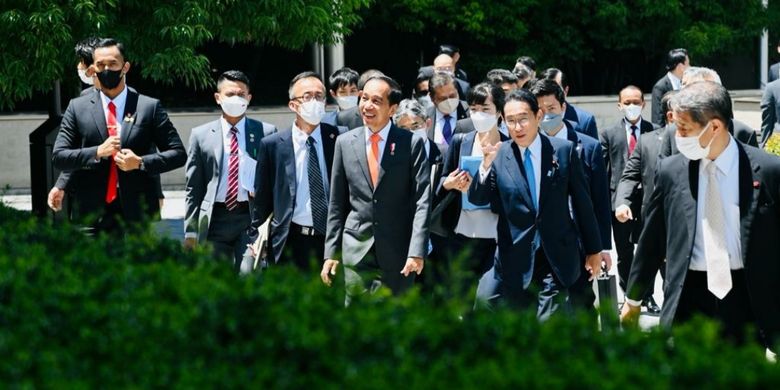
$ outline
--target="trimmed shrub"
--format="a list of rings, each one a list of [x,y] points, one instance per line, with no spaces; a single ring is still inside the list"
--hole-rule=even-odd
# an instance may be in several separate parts
[[[754,345],[736,347],[721,341],[714,323],[699,321],[677,328],[670,343],[668,334],[658,331],[598,331],[590,316],[560,317],[540,325],[532,314],[501,309],[493,313],[470,313],[461,318],[465,302],[452,301],[436,302],[414,291],[401,297],[363,297],[347,309],[343,305],[343,289],[324,287],[315,271],[306,275],[290,267],[272,267],[261,275],[237,276],[227,264],[212,259],[204,250],[183,253],[180,243],[143,234],[122,240],[84,238],[74,227],[51,225],[0,204],[0,383],[11,388],[494,388],[605,388],[609,389],[690,387],[711,388],[768,388],[780,385],[780,368],[766,362],[761,349]]]

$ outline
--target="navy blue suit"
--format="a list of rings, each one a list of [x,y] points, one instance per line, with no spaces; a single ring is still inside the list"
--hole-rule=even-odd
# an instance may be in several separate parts
[[[598,131],[595,119],[592,114],[577,107],[572,104],[567,102],[566,106],[566,110],[564,114],[564,119],[570,121],[575,124],[575,129],[576,131],[594,138],[598,140]]]
[[[498,229],[498,253],[494,268],[496,280],[500,282],[502,295],[511,303],[521,302],[535,274],[534,268],[544,266],[536,263],[544,257],[562,290],[577,282],[584,267],[580,250],[580,244],[588,255],[602,251],[601,240],[583,168],[573,143],[539,134],[541,138],[541,172],[539,198],[539,213],[535,210],[521,161],[515,155],[516,144],[512,141],[505,142],[500,146],[488,176],[482,184],[478,178],[473,180],[468,199],[476,205],[489,204],[499,216]],[[569,198],[572,202],[573,220],[569,210]],[[534,240],[538,231],[539,240]],[[538,301],[542,305],[541,293]],[[543,281],[533,280],[537,284]]]

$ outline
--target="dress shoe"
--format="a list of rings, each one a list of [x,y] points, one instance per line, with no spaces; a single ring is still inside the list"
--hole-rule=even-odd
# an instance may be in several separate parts
[[[647,312],[647,313],[652,314],[656,314],[654,315],[660,314],[661,308],[657,305],[652,296],[651,296],[642,301],[642,306],[646,308]]]

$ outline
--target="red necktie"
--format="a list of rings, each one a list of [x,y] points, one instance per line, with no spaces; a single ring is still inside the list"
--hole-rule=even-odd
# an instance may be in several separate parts
[[[628,155],[631,156],[636,146],[637,142],[636,131],[637,127],[633,125],[629,128],[631,129],[631,134],[629,140],[628,151]]]
[[[379,143],[381,139],[380,135],[377,133],[373,133],[370,137],[371,146],[370,151],[368,155],[368,165],[371,179],[375,190],[378,183],[379,169]]]
[[[109,175],[106,196],[105,201],[109,204],[115,200],[117,196],[117,191],[118,173],[115,161],[113,158],[114,154],[110,160]],[[108,136],[117,136],[116,106],[113,102],[109,102],[107,106],[108,108],[107,126]]]
[[[237,130],[235,127],[231,127],[230,131],[231,137],[231,145],[229,159],[229,165],[228,188],[225,202],[227,210],[231,210],[235,209],[237,205],[238,187],[239,163]]]

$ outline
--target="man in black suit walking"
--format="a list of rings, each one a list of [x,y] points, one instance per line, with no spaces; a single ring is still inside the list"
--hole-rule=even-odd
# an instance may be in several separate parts
[[[638,302],[644,295],[663,259],[667,259],[665,299],[660,321],[663,326],[686,321],[696,314],[711,317],[721,322],[723,335],[738,342],[745,340],[745,326],[754,326],[766,347],[771,345],[780,330],[780,260],[773,246],[780,232],[780,211],[774,199],[780,198],[780,159],[735,140],[728,130],[728,123],[732,115],[732,104],[728,91],[716,82],[698,82],[685,87],[672,100],[677,128],[677,143],[680,153],[662,160],[659,165],[655,187],[650,201],[646,225],[641,237],[628,283],[627,303],[623,308],[622,317],[623,321],[635,321],[639,313]]]
[[[672,49],[668,52],[665,66],[667,73],[660,79],[655,84],[652,91],[651,110],[652,110],[651,121],[655,124],[663,127],[666,123],[666,119],[661,107],[661,98],[668,92],[672,90],[679,90],[682,85],[682,77],[683,73],[690,65],[690,61],[688,55],[687,50],[683,48]]]
[[[154,175],[169,171],[184,165],[186,156],[182,141],[159,101],[128,89],[124,78],[131,66],[125,58],[122,44],[112,39],[103,39],[96,46],[94,52],[94,66],[102,90],[72,100],[63,117],[61,128],[54,145],[53,156],[54,165],[60,169],[73,171],[71,178],[77,210],[75,218],[87,223],[91,232],[120,233],[119,221],[137,222],[157,214],[159,210],[159,193]],[[149,152],[156,146],[159,152]]]

